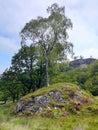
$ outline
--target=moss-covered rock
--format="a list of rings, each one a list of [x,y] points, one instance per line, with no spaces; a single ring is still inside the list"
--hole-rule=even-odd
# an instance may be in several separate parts
[[[52,110],[52,111],[56,109],[63,109],[67,112],[73,112],[80,111],[83,106],[90,104],[93,102],[93,98],[92,97],[89,93],[82,90],[77,86],[73,84],[67,83],[59,83],[57,84],[51,85],[51,86],[47,88],[43,88],[38,90],[33,93],[31,93],[20,99],[16,106],[16,112],[21,112],[25,113],[27,111],[31,113],[38,113],[42,112],[46,110]]]

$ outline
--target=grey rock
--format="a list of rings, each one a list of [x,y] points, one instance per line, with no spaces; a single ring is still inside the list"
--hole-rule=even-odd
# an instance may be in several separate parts
[[[30,103],[25,106],[24,105],[24,110],[30,108],[34,106],[34,105],[33,101],[32,103]]]
[[[57,102],[62,103],[66,101],[62,98],[62,93],[58,91],[52,91],[48,93],[49,96],[53,98],[53,100],[55,100]]]
[[[15,110],[17,111],[15,112],[22,112],[23,106],[23,101],[19,101],[16,106]]]
[[[76,91],[73,96],[73,100],[76,101],[81,102],[81,103],[85,101],[86,100],[87,100],[83,95],[81,91]]]
[[[75,68],[80,67],[84,65],[88,65],[94,62],[95,61],[97,60],[93,58],[88,58],[86,59],[78,59],[70,62],[70,68]]]
[[[42,107],[37,107],[35,108],[34,108],[30,111],[34,113],[39,113],[43,110]]]
[[[38,96],[34,98],[34,103],[36,104],[40,104],[44,105],[49,104],[50,101],[48,97],[46,96]]]
[[[25,100],[23,101],[19,101],[16,106],[16,110],[15,108],[16,112],[21,112],[29,109],[30,110],[33,112],[38,112],[42,111],[42,107],[40,106],[46,106],[47,107],[50,102],[49,98],[47,96],[43,95],[41,96],[37,96],[33,98],[32,97],[32,102],[30,99],[30,102],[29,102]],[[27,102],[28,102],[28,103],[27,104]]]

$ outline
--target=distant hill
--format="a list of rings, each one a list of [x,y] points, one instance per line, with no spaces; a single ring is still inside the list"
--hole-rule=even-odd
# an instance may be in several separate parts
[[[98,59],[92,58],[87,58],[85,59],[78,59],[70,62],[70,68],[74,68],[83,67],[92,63]]]

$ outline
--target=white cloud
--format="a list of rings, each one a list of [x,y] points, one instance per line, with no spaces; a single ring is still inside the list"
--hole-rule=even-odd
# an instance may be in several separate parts
[[[0,28],[3,28],[4,27],[7,32],[10,33],[15,33],[15,34],[20,32],[22,28],[25,24],[27,22],[32,19],[37,17],[38,16],[46,16],[47,13],[46,12],[47,7],[56,1],[56,0],[49,1],[49,0],[42,1],[38,0],[34,1],[30,0],[29,1],[25,0],[13,0],[15,1],[11,0],[6,0],[8,1],[0,1],[0,15],[1,19],[0,24],[1,25]]]
[[[74,27],[72,31],[69,31],[69,36],[71,37],[69,37],[72,42],[74,42],[75,47],[78,47],[76,48],[80,47],[81,49],[85,48],[83,49],[90,47],[88,46],[93,47],[97,47],[98,39],[98,37],[95,30],[92,28],[90,28],[90,26],[85,24],[85,23],[82,22],[78,23],[78,22],[74,24]]]
[[[17,52],[17,51],[20,47],[21,46],[17,45],[15,40],[10,38],[0,37],[0,52],[11,53]]]
[[[85,55],[89,57],[89,56],[94,54],[95,58],[96,57],[98,57],[98,55],[96,51],[97,51],[98,49],[98,27],[97,23],[98,19],[98,9],[96,5],[98,4],[98,1],[94,0],[95,1],[91,0],[90,3],[88,0],[84,1],[84,0],[82,1],[78,0],[80,1],[75,1],[75,4],[73,1],[70,5],[69,1],[68,3],[70,6],[71,7],[67,8],[66,14],[72,19],[73,25],[73,30],[71,31],[69,31],[69,36],[72,43],[73,41],[75,53],[79,55],[81,55],[85,54]],[[87,52],[85,51],[89,52],[88,51],[90,47],[90,50],[93,50],[96,52],[94,53],[93,52],[93,51],[90,51],[90,53],[83,53],[85,52],[83,51]],[[94,49],[91,49],[92,47]]]

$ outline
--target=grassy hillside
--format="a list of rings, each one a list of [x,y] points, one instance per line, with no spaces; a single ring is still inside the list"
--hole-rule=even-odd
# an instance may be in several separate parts
[[[16,107],[16,111],[18,112],[20,111],[24,113],[24,112],[28,112],[32,114],[32,113],[39,112],[39,111],[44,112],[45,110],[50,111],[51,108],[51,111],[55,111],[55,109],[64,109],[65,112],[78,113],[76,112],[81,110],[83,106],[91,104],[93,101],[92,97],[89,92],[84,91],[77,86],[73,84],[67,83],[59,83],[57,84],[51,85],[51,86],[47,88],[43,88],[38,90],[33,93],[31,93],[22,98],[21,99],[18,103]]]
[[[43,88],[22,98],[21,100],[28,101],[27,99],[30,99],[30,97],[35,97],[40,95],[44,95],[50,92],[51,91],[56,91],[58,90],[62,92],[65,96],[64,98],[68,99],[69,103],[68,103],[57,109],[54,108],[54,106],[49,108],[50,109],[45,109],[40,113],[28,113],[26,110],[26,113],[15,113],[14,108],[15,108],[15,104],[11,104],[0,105],[0,130],[98,130],[98,98],[96,98],[90,95],[89,93],[82,90],[77,86],[72,84],[59,83],[51,86],[48,88]],[[72,94],[76,92],[77,90],[82,93],[83,97],[87,98],[88,100],[88,102],[82,104],[81,109],[77,110],[75,108],[73,101],[77,101],[72,99],[71,98],[70,92]],[[58,103],[57,102],[52,102],[52,106],[53,104],[57,105]],[[60,102],[59,105],[61,105]]]

